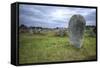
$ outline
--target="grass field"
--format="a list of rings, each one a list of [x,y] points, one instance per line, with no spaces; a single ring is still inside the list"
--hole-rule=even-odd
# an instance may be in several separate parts
[[[56,36],[53,35],[53,33],[49,33],[44,35],[38,34],[21,33],[20,33],[19,46],[19,62],[20,64],[29,63],[35,63],[48,62],[63,61],[70,61],[85,60],[92,60],[96,59],[96,39],[95,37],[87,36],[87,34],[85,34],[84,39],[83,45],[82,48],[76,48],[69,43],[68,38],[67,36],[62,37]]]

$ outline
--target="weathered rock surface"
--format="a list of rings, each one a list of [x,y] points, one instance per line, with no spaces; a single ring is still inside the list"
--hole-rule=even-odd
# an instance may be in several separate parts
[[[73,15],[70,20],[69,23],[68,29],[69,35],[69,40],[72,45],[78,48],[81,48],[82,47],[83,39],[84,34],[83,36],[84,33],[84,30],[86,22],[83,16],[79,15]]]

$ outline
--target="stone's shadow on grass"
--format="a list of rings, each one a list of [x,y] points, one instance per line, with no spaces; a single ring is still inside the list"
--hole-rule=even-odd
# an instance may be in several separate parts
[[[74,46],[70,44],[66,45],[64,45],[65,48],[70,49],[77,51],[81,50],[83,47],[79,48],[77,48]]]

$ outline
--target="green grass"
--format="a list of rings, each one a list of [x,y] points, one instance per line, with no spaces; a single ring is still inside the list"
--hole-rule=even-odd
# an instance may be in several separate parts
[[[20,34],[19,47],[19,62],[20,64],[29,63],[49,62],[62,61],[70,61],[85,60],[91,60],[96,59],[96,38],[94,37],[89,37],[85,35],[84,38],[84,40],[82,48],[76,48],[69,43],[68,38],[67,36],[61,37],[57,36],[53,36],[53,33],[49,33],[45,35],[36,34],[34,35],[33,33],[33,35],[26,33],[22,33]]]

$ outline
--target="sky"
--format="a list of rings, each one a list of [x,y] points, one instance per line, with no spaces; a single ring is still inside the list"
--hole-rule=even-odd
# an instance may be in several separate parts
[[[30,5],[20,4],[19,9],[19,25],[23,24],[29,27],[32,26],[37,27],[52,28],[60,27],[63,28],[67,28],[69,23],[69,21],[72,16],[72,15],[77,14],[79,14],[83,16],[84,17],[86,21],[86,25],[91,25],[89,26],[94,25],[96,25],[96,9],[92,8],[86,8],[70,7],[64,7],[52,6],[36,5]]]

